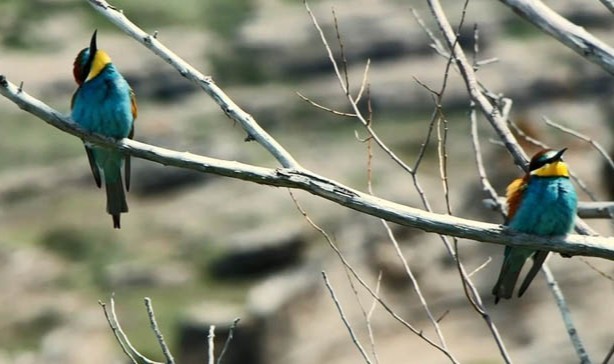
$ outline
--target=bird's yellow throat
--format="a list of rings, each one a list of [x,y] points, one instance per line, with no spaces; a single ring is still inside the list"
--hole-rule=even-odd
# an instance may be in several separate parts
[[[86,79],[87,82],[92,79],[98,75],[104,68],[107,64],[111,63],[111,60],[107,53],[101,50],[97,50],[95,55],[91,66],[90,71]]]
[[[568,169],[566,163],[560,161],[556,161],[552,163],[549,163],[531,172],[531,175],[543,177],[569,177]]]

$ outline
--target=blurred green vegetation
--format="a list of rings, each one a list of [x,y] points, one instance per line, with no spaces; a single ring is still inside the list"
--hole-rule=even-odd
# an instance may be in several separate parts
[[[183,309],[204,302],[218,301],[225,302],[243,302],[248,288],[251,282],[235,282],[227,284],[211,281],[203,284],[184,285],[180,287],[161,289],[132,288],[115,292],[117,314],[126,333],[135,347],[146,356],[154,360],[163,361],[159,345],[152,333],[144,304],[144,297],[151,298],[157,321],[166,341],[173,351],[177,346],[178,325],[185,313]],[[108,297],[98,297],[101,301],[108,302]]]
[[[110,235],[107,231],[96,233],[89,232],[87,233],[82,230],[66,227],[57,227],[52,229],[42,236],[40,243],[46,249],[58,255],[71,261],[81,261],[89,259],[99,259],[101,254],[108,254],[116,245]]]
[[[0,338],[5,348],[10,348],[10,350],[29,350],[36,349],[40,343],[41,339],[52,330],[61,324],[63,320],[61,313],[53,309],[47,309],[41,311],[34,317],[28,321],[21,322],[13,327],[10,331],[6,330],[0,334]]]
[[[512,17],[503,22],[504,34],[510,37],[522,39],[534,37],[543,34],[535,26],[519,17]]]
[[[43,165],[56,161],[78,156],[83,153],[82,143],[78,139],[68,136],[63,132],[47,125],[26,112],[18,111],[13,112],[2,111],[2,131],[0,135],[0,172],[15,167],[26,165]]]
[[[50,17],[55,15],[59,12],[74,8],[74,6],[79,4],[83,6],[83,2],[75,0],[73,1],[63,1],[53,2],[41,0],[5,0],[0,2],[0,38],[4,46],[23,50],[28,49],[37,49],[51,47],[47,40],[43,39],[41,34],[36,33],[36,26],[42,21]]]
[[[72,262],[82,262],[84,270],[83,274],[75,275],[70,275],[64,282],[65,286],[93,285],[105,289],[109,287],[105,267],[116,260],[120,253],[120,246],[110,231],[106,229],[88,230],[78,229],[74,227],[61,226],[59,227],[53,227],[42,236],[39,243],[46,249]]]
[[[130,18],[134,22],[145,29],[152,31],[159,27],[179,25],[196,28],[201,27],[205,28],[225,39],[231,39],[244,22],[251,14],[254,8],[253,0],[183,0],[179,2],[163,0],[116,0],[109,2],[114,6],[124,11]],[[0,35],[3,45],[11,48],[26,49],[37,49],[41,47],[50,46],[52,40],[44,39],[44,34],[37,33],[37,26],[43,21],[62,12],[72,12],[77,17],[86,17],[91,26],[98,28],[110,28],[114,26],[92,9],[82,0],[47,1],[44,0],[1,0],[0,5]]]

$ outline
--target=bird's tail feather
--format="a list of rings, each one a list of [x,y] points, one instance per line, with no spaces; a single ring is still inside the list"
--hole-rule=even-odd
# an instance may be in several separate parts
[[[542,266],[547,257],[549,253],[548,251],[539,251],[534,254],[533,259],[533,264],[530,270],[527,274],[520,288],[518,293],[518,297],[521,297],[528,288],[530,284],[537,274]]]
[[[505,298],[508,299],[512,297],[514,288],[519,277],[522,267],[522,265],[518,266],[516,265],[514,260],[510,259],[507,257],[502,265],[501,271],[498,279],[491,293],[495,296],[495,304],[498,303],[501,298]]]
[[[124,189],[122,179],[118,178],[115,182],[106,182],[107,207],[107,211],[113,218],[113,227],[120,229],[120,214],[123,213],[128,212],[128,208]]]

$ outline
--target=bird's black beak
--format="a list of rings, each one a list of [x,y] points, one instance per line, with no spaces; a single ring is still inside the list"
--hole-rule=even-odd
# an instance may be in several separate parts
[[[89,49],[89,53],[88,57],[84,66],[84,71],[85,79],[89,73],[95,57],[97,50],[96,38],[97,34],[97,30],[95,30],[92,36],[90,43]]]
[[[562,159],[562,156],[567,149],[568,148],[564,148],[559,151],[551,158],[549,162],[553,162],[558,161]]]
[[[90,43],[90,48],[89,46],[90,52],[90,56],[92,56],[96,53],[97,49],[96,37],[97,35],[97,30],[95,30],[92,36]]]

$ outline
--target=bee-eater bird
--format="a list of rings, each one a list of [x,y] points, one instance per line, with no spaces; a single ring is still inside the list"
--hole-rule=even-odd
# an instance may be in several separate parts
[[[529,170],[524,177],[514,180],[507,188],[506,193],[508,208],[508,214],[505,224],[514,231],[541,236],[558,236],[567,234],[571,229],[573,225],[577,207],[577,195],[569,177],[567,165],[561,158],[566,149],[558,150],[542,150],[533,156],[530,162]],[[523,295],[543,264],[549,252],[536,250],[529,248],[512,247],[506,246],[503,263],[499,277],[492,291],[496,303],[502,298],[510,299],[520,273],[524,264],[529,257],[533,257],[533,265],[524,280],[518,292],[519,297]]]
[[[137,107],[134,93],[127,82],[112,63],[107,53],[97,48],[96,40],[97,30],[92,35],[90,45],[79,52],[74,62],[73,73],[75,80],[79,86],[72,98],[71,105],[71,117],[80,127],[89,132],[99,134],[117,139],[132,138],[134,133],[134,121],[137,116]],[[112,217],[114,228],[120,228],[120,214],[128,211],[121,170],[124,166],[124,173],[126,192],[130,186],[130,157],[125,155],[118,151],[97,146],[85,142],[85,148],[93,176],[97,186],[101,188],[101,174],[105,184],[107,200],[107,211]]]

